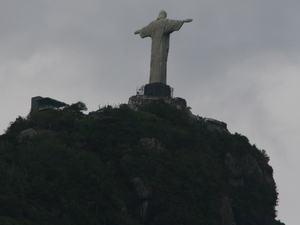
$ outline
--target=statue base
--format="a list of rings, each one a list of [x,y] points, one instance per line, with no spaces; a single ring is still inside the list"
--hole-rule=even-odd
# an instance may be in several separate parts
[[[144,90],[144,95],[148,96],[165,97],[171,97],[171,88],[170,86],[163,83],[152,83],[145,85]]]

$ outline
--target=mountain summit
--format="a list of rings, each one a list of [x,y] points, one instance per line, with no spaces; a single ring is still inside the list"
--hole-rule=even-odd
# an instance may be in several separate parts
[[[115,108],[108,106],[86,115],[82,111],[87,107],[81,102],[59,109],[50,109],[31,112],[26,118],[18,117],[0,138],[1,186],[0,197],[0,224],[57,225],[79,224],[134,225],[144,224],[155,225],[177,224],[234,225],[284,225],[276,219],[276,208],[278,197],[272,167],[268,164],[269,158],[265,151],[251,145],[245,136],[229,133],[224,123],[193,116],[186,105],[168,103],[162,100],[155,100],[134,110],[125,104]]]

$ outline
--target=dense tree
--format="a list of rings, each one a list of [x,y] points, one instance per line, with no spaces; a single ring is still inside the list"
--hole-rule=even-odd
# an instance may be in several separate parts
[[[276,186],[272,176],[273,170],[268,164],[269,158],[264,150],[259,150],[255,145],[251,145],[246,137],[239,134],[211,131],[203,124],[192,119],[187,109],[179,110],[174,106],[163,101],[155,101],[135,112],[125,104],[117,108],[107,107],[95,112],[96,116],[90,117],[82,113],[86,108],[84,103],[78,102],[62,110],[49,110],[31,113],[26,118],[18,117],[0,138],[0,218],[1,224],[123,224],[133,225],[148,224],[222,224],[223,217],[220,211],[222,199],[230,199],[233,216],[237,224],[269,225],[284,224],[275,220],[276,214],[277,195]],[[153,193],[150,197],[142,198],[137,195],[132,180],[138,177]],[[21,132],[31,127],[35,132],[33,136],[20,138]],[[146,215],[140,212],[147,202],[148,206]],[[238,185],[232,184],[238,179]]]

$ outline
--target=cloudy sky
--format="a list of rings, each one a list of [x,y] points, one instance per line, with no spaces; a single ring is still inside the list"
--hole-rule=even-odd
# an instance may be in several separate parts
[[[297,224],[299,215],[295,214],[300,200],[300,180],[296,173],[300,168],[299,136],[300,112],[299,102],[300,42],[299,19],[300,1],[264,0],[241,1],[225,0],[151,0],[42,0],[1,0],[0,5],[0,54],[1,92],[0,101],[2,106],[0,124],[2,133],[17,116],[25,116],[29,113],[31,97],[36,96],[50,97],[70,104],[79,101],[85,102],[90,112],[96,110],[101,105],[127,103],[129,97],[135,94],[136,88],[148,83],[151,39],[142,39],[132,33],[157,18],[158,13],[162,8],[168,12],[168,18],[175,19],[194,18],[192,23],[184,24],[181,30],[172,34],[168,62],[168,84],[174,88],[174,96],[186,99],[194,114],[227,122],[230,132],[243,134],[260,149],[265,149],[270,157],[279,194],[278,218],[287,224]]]

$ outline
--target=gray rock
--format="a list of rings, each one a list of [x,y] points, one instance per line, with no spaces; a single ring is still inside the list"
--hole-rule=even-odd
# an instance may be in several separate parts
[[[236,225],[234,218],[233,211],[232,212],[231,202],[229,198],[227,197],[223,197],[221,205],[221,210],[220,208],[222,220],[222,225]]]
[[[145,148],[151,150],[153,150],[159,153],[163,151],[164,151],[164,147],[162,143],[156,139],[154,138],[145,138],[147,137],[140,139],[140,144]]]
[[[136,195],[139,200],[138,206],[137,207],[137,211],[143,219],[143,221],[144,223],[147,219],[149,212],[149,202],[153,196],[153,191],[152,187],[149,186],[144,184],[144,182],[138,177],[135,178],[131,180],[133,181],[131,181],[134,185],[134,190],[135,188]]]
[[[134,184],[134,185],[137,197],[142,200],[146,200],[152,198],[153,194],[153,190],[152,187],[149,186],[144,184],[144,182],[138,177],[135,178],[130,181]]]
[[[32,128],[28,128],[30,129],[26,129],[22,131],[21,131],[18,137],[18,139],[21,143],[24,139],[25,138],[31,138],[35,136],[36,136],[37,132]]]
[[[234,187],[242,186],[244,183],[242,169],[240,166],[236,165],[235,159],[230,155],[232,154],[227,153],[225,159],[225,163],[230,173],[229,182],[229,184],[233,186]]]

